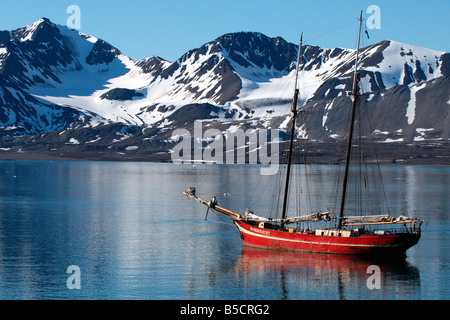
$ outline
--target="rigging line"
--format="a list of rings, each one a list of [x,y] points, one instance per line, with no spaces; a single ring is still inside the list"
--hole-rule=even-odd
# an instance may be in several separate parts
[[[310,211],[311,207],[311,199],[310,195],[311,193],[309,181],[308,166],[306,159],[306,150],[308,150],[305,143],[302,139],[297,138],[297,144],[299,148],[298,157],[297,172],[298,178],[296,179],[297,183],[296,190],[298,202],[298,208],[302,210],[306,214]],[[299,115],[299,118],[303,118],[303,115]],[[308,208],[308,199],[310,206]]]
[[[340,198],[340,190],[342,183],[343,170],[346,163],[342,160],[345,160],[346,148],[347,146],[346,139],[348,136],[348,132],[345,132],[350,125],[350,112],[344,112],[344,117],[343,122],[344,124],[342,129],[344,133],[342,137],[338,143],[340,145],[338,153],[339,157],[337,161],[338,168],[335,170],[333,187],[332,188],[332,194],[333,196],[329,198],[328,205],[330,212],[336,212],[338,209]]]
[[[275,217],[277,218],[281,217],[279,216],[280,210],[280,204],[282,203],[281,199],[282,199],[283,188],[283,184],[286,170],[286,164],[283,164],[281,170],[278,171],[281,173],[279,173],[277,181],[278,185],[277,189],[278,193],[278,195],[276,198],[276,208]]]
[[[270,205],[268,211],[268,217],[277,218],[278,216],[279,207],[280,193],[282,181],[282,177],[284,176],[284,172],[285,170],[284,166],[281,162],[279,168],[277,175],[276,173],[276,179],[267,179],[268,184],[269,186],[269,182],[273,182],[271,184],[272,187],[270,191]]]
[[[309,207],[309,212],[311,212],[315,209],[313,205],[313,200],[312,195],[315,194],[320,194],[319,192],[319,188],[317,184],[318,182],[315,176],[315,180],[314,178],[313,180],[312,175],[317,176],[314,174],[314,170],[312,166],[309,162],[306,161],[306,154],[305,155],[305,162],[304,166],[305,178],[305,187],[306,197],[308,201]],[[306,145],[304,148],[306,153]]]
[[[248,207],[250,207],[252,205],[254,200],[257,200],[253,198],[255,198],[255,193],[256,195],[257,188],[255,187],[254,189],[253,187],[252,195],[251,193],[250,199],[248,203]],[[258,186],[260,184],[262,177],[262,175],[259,175],[258,182],[257,181],[256,186]]]
[[[320,38],[324,36],[332,33],[345,28],[358,22],[359,21],[354,21],[347,23],[341,26],[326,32],[317,35],[305,40],[304,42],[307,44],[308,43],[312,40],[314,40],[318,38]]]
[[[255,187],[249,202],[248,207],[249,208],[255,203],[259,203],[261,199],[263,199],[266,192],[272,179],[267,176],[260,175],[258,181],[257,186],[261,184],[263,185],[262,188],[257,188]],[[260,189],[258,193],[259,194],[256,194],[258,190],[259,189]],[[264,181],[260,182],[262,181],[260,180],[266,180]]]
[[[251,108],[254,112],[252,116],[253,119],[259,118],[264,121],[268,115],[266,111],[268,106],[269,108],[274,99],[268,97],[264,97],[266,98],[262,98]],[[280,86],[276,86],[272,93],[272,97],[283,100],[286,92],[290,86],[290,78]],[[274,77],[281,79],[289,75],[293,71],[288,67],[281,71],[280,75]],[[282,111],[283,114],[288,114],[288,110],[289,106],[288,107],[278,104],[274,104],[275,108],[279,106],[284,108]],[[256,84],[261,82],[256,80],[248,79],[251,82]]]
[[[227,228],[228,228],[234,232],[239,233],[239,232],[234,226],[234,224],[230,224],[229,219],[227,219],[224,215],[219,213],[214,210],[212,210],[212,212],[216,217],[219,220],[209,219],[207,220],[218,224],[223,224],[227,226]]]
[[[267,112],[266,108],[271,104],[263,105],[267,102],[271,103],[270,102],[274,101],[268,97],[266,98],[262,98],[255,108],[257,111],[253,114],[253,118],[260,118],[260,120],[267,120]],[[286,95],[286,91],[290,88],[291,84],[291,77],[289,77],[281,86],[277,86],[272,95],[273,96],[277,97],[282,100]],[[280,104],[274,104],[275,107],[279,107],[282,115],[288,115],[291,107],[289,103]],[[295,75],[292,68],[287,68],[282,71],[280,79],[290,75],[291,74]],[[258,81],[249,80],[255,83],[258,83]]]
[[[362,100],[360,106],[360,113],[364,107],[365,121],[368,131],[364,133],[367,139],[368,139],[367,143],[373,147],[373,151],[377,167],[378,178],[380,182],[381,186],[382,194],[386,208],[388,213],[390,212],[385,189],[382,177],[378,154],[376,143],[373,135],[374,129],[372,125],[371,117],[370,113],[368,109],[368,105],[366,100]],[[363,97],[365,92],[369,93],[371,91],[363,88],[370,88],[368,77],[364,77],[361,82],[361,93]],[[370,178],[375,181],[376,172],[368,169],[368,163],[362,159],[364,165],[365,173],[368,179],[368,173],[371,172],[373,176]],[[362,41],[365,45],[365,37],[363,37]],[[367,191],[369,193],[368,188]],[[378,209],[382,209],[381,207]]]
[[[359,207],[357,211],[359,211],[360,215],[363,215],[363,197],[362,195],[364,190],[362,182],[364,177],[363,168],[363,149],[362,145],[363,143],[362,120],[362,110],[361,106],[362,102],[358,103],[357,116],[357,136],[356,134],[358,148],[355,148],[358,164],[358,180],[355,186],[355,190],[357,195],[359,195],[358,203]]]
[[[376,161],[377,169],[377,173],[380,180],[381,188],[387,211],[390,214],[389,204],[387,200],[386,191],[384,185],[383,178],[383,174],[382,176],[380,165],[378,153],[376,142],[374,139],[373,134],[369,134],[369,136],[372,142],[374,155]],[[368,112],[366,113],[367,117],[367,121],[370,133],[373,133],[372,119],[370,113]],[[364,105],[367,105],[366,101],[364,101]]]

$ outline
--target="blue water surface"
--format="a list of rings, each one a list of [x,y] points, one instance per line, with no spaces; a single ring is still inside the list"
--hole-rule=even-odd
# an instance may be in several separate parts
[[[245,165],[186,165],[120,162],[76,162],[4,161],[0,164],[0,299],[237,299],[264,300],[333,299],[450,299],[450,228],[448,211],[450,207],[450,166],[391,166],[384,180],[392,211],[412,213],[428,221],[420,242],[399,259],[370,260],[344,256],[259,250],[243,247],[236,227],[226,219],[211,212],[205,222],[206,207],[181,195],[189,186],[196,186],[198,193],[206,197],[218,196],[220,203],[236,211],[243,210],[255,196],[254,186],[267,186],[261,182],[260,167]],[[378,265],[381,271],[380,289],[370,289],[367,284],[371,274],[367,272],[370,265]],[[255,209],[269,207],[269,200],[264,198],[253,203]],[[324,182],[334,166],[319,166]],[[67,273],[68,266],[79,266],[78,278],[69,278],[75,274]],[[72,284],[79,280],[80,289],[69,289],[68,278]]]

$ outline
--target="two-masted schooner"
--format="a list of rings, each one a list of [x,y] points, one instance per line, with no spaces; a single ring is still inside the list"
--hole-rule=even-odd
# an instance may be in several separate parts
[[[295,88],[291,113],[291,122],[289,148],[281,214],[281,218],[266,218],[258,216],[246,210],[243,215],[219,206],[215,197],[210,202],[197,197],[195,188],[191,187],[183,193],[187,196],[197,200],[211,209],[230,218],[238,228],[243,242],[246,245],[276,249],[283,249],[327,253],[361,255],[381,255],[401,254],[405,253],[407,249],[415,245],[420,240],[422,220],[414,218],[408,218],[404,216],[393,217],[389,214],[376,215],[346,216],[346,201],[349,170],[355,120],[355,110],[358,102],[359,92],[358,56],[360,44],[362,14],[362,10],[359,22],[357,47],[351,96],[352,103],[350,124],[346,154],[345,169],[343,178],[339,212],[335,214],[328,212],[317,212],[306,215],[293,217],[287,217],[287,207],[291,174],[292,159],[298,103],[299,91],[297,86],[302,46],[302,39],[300,40],[295,81]],[[305,229],[290,227],[293,223],[305,221],[313,222],[334,221],[334,226],[330,228]],[[390,226],[389,231],[382,231],[371,228],[379,226]]]

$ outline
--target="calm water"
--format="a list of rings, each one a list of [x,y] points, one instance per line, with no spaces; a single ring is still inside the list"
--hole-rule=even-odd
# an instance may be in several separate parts
[[[190,186],[196,186],[199,194],[207,198],[218,194],[219,203],[241,212],[255,193],[251,186],[257,184],[260,178],[258,166],[201,166],[141,163],[77,162],[0,162],[0,299],[253,299],[450,299],[450,225],[448,212],[450,208],[450,167],[394,166],[384,180],[395,210],[402,213],[412,212],[430,222],[419,244],[409,250],[406,257],[398,260],[365,260],[343,256],[291,253],[243,248],[238,232],[230,222],[212,213],[204,222],[205,207],[185,197],[182,192]],[[374,264],[381,268],[381,289],[367,289],[367,267]],[[68,290],[66,269],[73,264],[80,268],[81,289]],[[325,179],[333,166],[319,167]]]

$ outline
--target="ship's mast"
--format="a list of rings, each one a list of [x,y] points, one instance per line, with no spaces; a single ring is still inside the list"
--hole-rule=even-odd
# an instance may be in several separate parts
[[[359,75],[357,71],[360,42],[360,38],[362,19],[362,9],[361,11],[359,21],[358,37],[355,63],[355,67],[353,79],[353,87],[351,95],[352,101],[352,107],[350,128],[348,144],[346,158],[346,163],[344,175],[341,202],[340,210],[337,228],[340,229],[342,226],[342,222],[344,215],[344,211],[346,194],[348,178],[348,174],[350,161],[351,152],[353,135],[354,127],[354,121],[355,117],[357,100],[358,96],[358,89]]]
[[[282,221],[286,220],[287,208],[288,197],[289,191],[289,183],[291,167],[292,162],[293,146],[295,131],[295,123],[297,115],[297,107],[299,91],[298,86],[297,88],[300,62],[302,46],[302,37],[303,33],[301,33],[296,69],[295,88],[294,92],[293,103],[291,111],[292,119],[291,124],[290,137],[290,141],[288,155],[288,159],[285,185],[283,202],[282,213]],[[282,222],[282,226],[284,226],[284,222]]]

